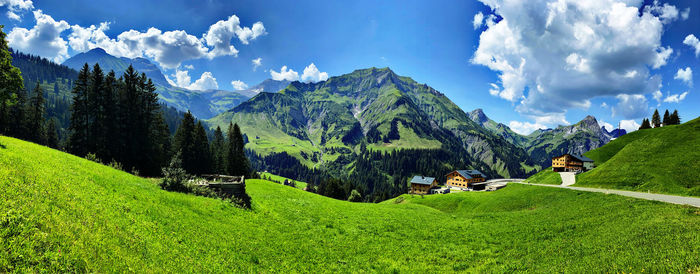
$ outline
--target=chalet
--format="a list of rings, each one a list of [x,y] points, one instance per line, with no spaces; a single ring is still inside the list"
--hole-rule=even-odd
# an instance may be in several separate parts
[[[410,181],[411,185],[410,193],[413,194],[430,194],[430,189],[437,186],[437,182],[434,178],[430,177],[418,176],[414,176],[412,180]]]
[[[454,187],[466,188],[471,187],[471,184],[480,183],[485,182],[487,178],[484,174],[476,170],[456,170],[446,175],[447,179],[446,185]]]
[[[552,170],[556,172],[582,172],[590,170],[594,168],[594,161],[584,156],[572,154],[567,153],[560,156],[554,157],[552,159]]]

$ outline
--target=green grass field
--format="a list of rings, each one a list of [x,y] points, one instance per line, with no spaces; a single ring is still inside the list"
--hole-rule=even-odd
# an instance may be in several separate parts
[[[700,117],[684,124],[651,129],[639,130],[623,136],[598,149],[590,151],[584,155],[595,161],[598,166],[593,170],[577,175],[576,186],[611,188],[695,196],[700,196]]]
[[[550,168],[545,168],[545,169],[541,171],[526,179],[525,182],[529,183],[544,184],[548,184],[561,185],[562,181],[561,177],[559,173],[555,172]]]
[[[449,272],[458,271],[483,272],[699,272],[700,266],[700,209],[617,196],[524,185],[512,185],[494,192],[468,192],[420,197],[407,195],[379,204],[351,203],[332,199],[262,180],[247,180],[248,192],[252,198],[252,210],[239,209],[226,201],[160,190],[155,179],[145,179],[54,150],[10,138],[0,136],[0,272]]]
[[[282,183],[286,180],[294,181],[296,188],[300,189],[304,189],[307,185],[307,183],[305,182],[295,180],[284,177],[270,173],[266,172],[258,172],[261,177],[269,178],[268,180],[276,182]]]

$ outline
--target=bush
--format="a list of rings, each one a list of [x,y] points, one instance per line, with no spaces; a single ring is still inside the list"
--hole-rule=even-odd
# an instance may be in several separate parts
[[[353,202],[361,202],[362,200],[362,196],[357,190],[353,189],[351,192],[350,196],[348,197],[348,201]]]
[[[189,188],[185,186],[185,183],[190,177],[185,171],[182,167],[181,152],[178,151],[172,159],[168,167],[161,169],[164,176],[160,183],[160,187],[165,190],[183,192],[188,192]]]

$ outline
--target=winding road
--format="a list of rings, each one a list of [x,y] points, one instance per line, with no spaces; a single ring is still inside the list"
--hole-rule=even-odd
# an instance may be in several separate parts
[[[669,203],[683,205],[687,205],[700,208],[700,198],[670,195],[651,193],[609,189],[591,188],[578,187],[558,185],[537,184],[527,183],[523,183],[521,179],[507,179],[503,180],[492,180],[496,182],[519,183],[517,184],[531,185],[569,189],[579,191],[596,192],[608,194],[613,194],[647,200],[659,201]]]

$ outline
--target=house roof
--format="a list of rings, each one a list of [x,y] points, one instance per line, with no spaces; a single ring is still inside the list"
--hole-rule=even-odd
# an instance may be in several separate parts
[[[431,177],[419,176],[414,176],[411,181],[412,184],[417,184],[430,185],[434,182],[435,178]]]
[[[559,156],[553,157],[553,159],[556,158],[563,157],[561,156],[569,155],[573,157],[582,162],[593,162],[595,161],[591,159],[581,155],[565,153]]]
[[[484,175],[484,174],[477,170],[457,170],[452,172],[458,172],[462,177],[463,177],[467,179],[472,179],[475,177],[480,177],[486,179],[488,178]]]

